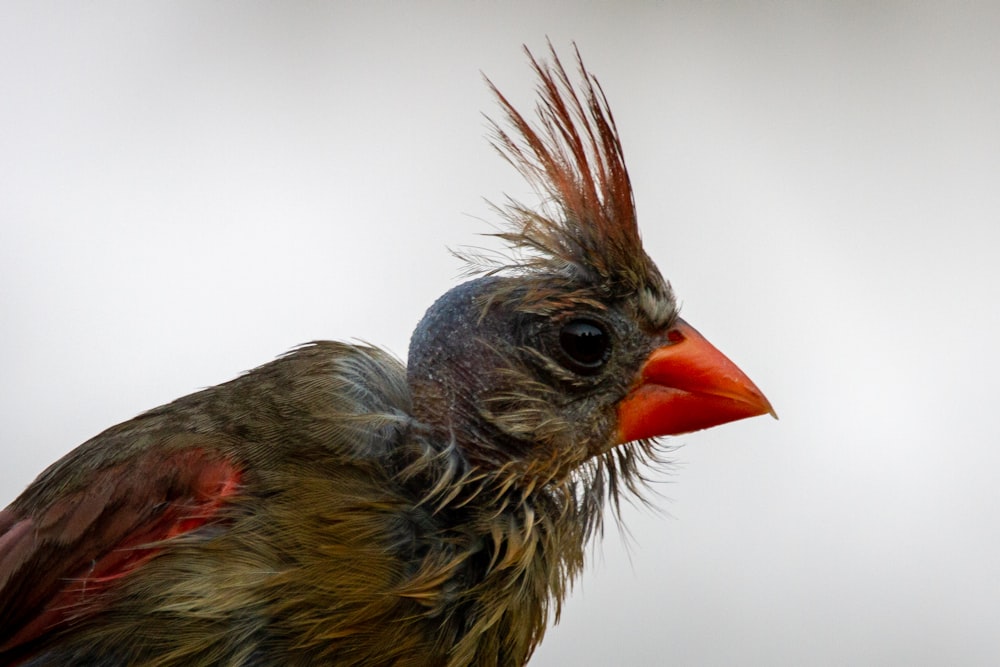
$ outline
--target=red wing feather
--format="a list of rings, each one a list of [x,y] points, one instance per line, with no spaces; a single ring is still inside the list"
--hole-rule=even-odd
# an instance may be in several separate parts
[[[224,501],[239,491],[240,469],[217,453],[198,448],[169,451],[148,451],[140,457],[95,471],[86,486],[65,492],[46,506],[24,512],[16,503],[0,513],[0,655],[39,637],[68,621],[99,612],[105,599],[104,593],[120,578],[142,565],[163,547],[162,541],[194,530],[215,518]]]

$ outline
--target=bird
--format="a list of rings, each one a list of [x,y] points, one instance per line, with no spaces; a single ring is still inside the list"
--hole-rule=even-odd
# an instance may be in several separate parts
[[[775,412],[764,395],[742,371],[681,317],[673,290],[643,247],[622,142],[603,89],[575,48],[572,77],[550,43],[545,57],[524,49],[538,86],[533,113],[521,113],[487,77],[501,119],[488,121],[492,145],[540,196],[531,206],[511,197],[495,206],[506,251],[495,255],[459,250],[472,275],[432,304],[412,334],[406,363],[370,344],[322,341],[305,344],[230,381],[193,393],[107,429],[49,466],[0,515],[0,666],[358,665],[507,667],[526,665],[583,569],[587,545],[601,535],[606,512],[617,517],[622,497],[642,497],[649,469],[665,456],[663,438]]]

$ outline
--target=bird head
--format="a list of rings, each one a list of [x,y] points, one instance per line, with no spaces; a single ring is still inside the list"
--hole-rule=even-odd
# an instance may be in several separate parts
[[[408,369],[415,418],[439,439],[454,445],[473,468],[503,471],[529,485],[564,480],[593,460],[610,473],[636,470],[635,455],[650,454],[653,438],[693,431],[739,419],[774,412],[765,397],[742,371],[680,317],[673,292],[641,245],[632,190],[617,129],[601,87],[576,54],[582,82],[575,86],[553,50],[550,63],[543,63],[527,52],[539,81],[540,99],[533,124],[488,81],[504,112],[507,128],[493,122],[494,146],[542,196],[542,205],[532,208],[511,199],[499,208],[507,228],[497,235],[511,245],[511,258],[483,266],[481,258],[469,257],[486,274],[449,291],[430,308],[411,339]]]

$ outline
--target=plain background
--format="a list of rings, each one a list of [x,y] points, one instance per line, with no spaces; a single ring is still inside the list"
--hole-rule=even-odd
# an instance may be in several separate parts
[[[567,58],[574,39],[611,100],[632,174],[646,247],[677,289],[685,317],[747,371],[772,400],[782,420],[755,419],[676,439],[674,471],[657,475],[660,513],[640,507],[626,511],[627,539],[612,526],[532,665],[684,665],[995,664],[1000,661],[1000,427],[997,419],[1000,276],[1000,15],[986,3],[667,3],[549,4],[256,3],[202,2],[3,2],[0,15],[0,506],[48,464],[102,429],[185,393],[228,379],[303,342],[319,338],[368,340],[405,357],[409,333],[430,302],[458,281],[462,266],[445,248],[492,245],[488,200],[531,193],[487,145],[483,114],[497,111],[480,78],[484,71],[524,109],[533,103],[533,81],[520,45],[544,52],[546,35]]]

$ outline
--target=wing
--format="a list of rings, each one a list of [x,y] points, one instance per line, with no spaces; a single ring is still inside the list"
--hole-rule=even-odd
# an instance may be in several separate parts
[[[99,612],[108,590],[115,582],[155,555],[166,539],[189,532],[216,519],[227,498],[236,494],[240,486],[241,469],[203,437],[184,435],[173,438],[169,447],[154,447],[92,470],[85,454],[99,448],[102,435],[87,444],[87,450],[72,454],[41,476],[18,500],[0,514],[0,659],[67,623]]]
[[[243,518],[259,516],[264,504],[310,492],[300,484],[303,476],[317,479],[334,491],[355,465],[376,472],[394,455],[400,432],[407,428],[409,397],[403,365],[384,352],[367,346],[320,342],[303,347],[232,381],[189,395],[114,427],[88,441],[46,470],[10,507],[0,513],[0,665],[12,664],[58,645],[83,641],[73,630],[91,626],[103,614],[128,614],[128,592],[154,555],[161,564],[183,550],[190,558],[195,541],[175,538],[204,536],[206,544],[231,534]],[[262,559],[300,546],[270,544],[258,554]],[[247,535],[227,541],[226,559],[238,551]],[[287,540],[294,531],[290,530],[254,539]],[[175,629],[157,625],[154,632],[160,637],[177,635]],[[300,504],[288,509],[289,520],[298,525]],[[274,564],[253,562],[254,572]],[[131,628],[156,621],[136,619]],[[203,566],[216,556],[201,554]]]

